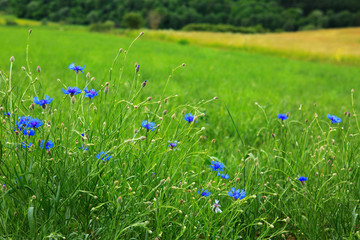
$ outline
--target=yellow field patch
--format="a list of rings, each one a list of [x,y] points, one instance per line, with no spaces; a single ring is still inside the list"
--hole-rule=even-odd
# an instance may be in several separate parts
[[[145,35],[155,39],[175,41],[186,40],[190,43],[199,45],[221,47],[236,48],[254,50],[262,52],[277,53],[286,56],[292,56],[302,58],[328,60],[332,62],[360,64],[360,28],[343,28],[339,29],[334,29],[280,33],[256,34],[215,33],[207,32],[188,32],[164,30],[151,31],[147,30]]]

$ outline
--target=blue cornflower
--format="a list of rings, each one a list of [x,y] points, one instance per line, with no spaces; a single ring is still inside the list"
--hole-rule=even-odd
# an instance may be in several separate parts
[[[43,125],[43,124],[42,120],[41,120],[27,116],[28,117],[20,117],[16,124],[19,130],[23,132],[24,135],[32,136],[36,134],[35,133],[34,129],[38,128]]]
[[[184,118],[188,123],[192,123],[194,120],[194,119],[196,116],[191,113],[187,113],[189,114],[186,114]],[[198,122],[198,118],[196,118],[196,124]]]
[[[212,193],[207,190],[203,190],[202,188],[201,192],[199,189],[198,194],[200,194],[202,196],[207,197]]]
[[[85,95],[85,97],[89,97],[91,99],[95,97],[96,96],[98,96],[98,92],[95,91],[97,90],[91,89],[93,90],[89,90],[86,88],[84,89]]]
[[[27,148],[29,148],[33,146],[33,144],[31,143],[27,144],[24,142],[22,142],[22,147],[26,149]]]
[[[34,97],[34,103],[39,105],[40,106],[44,108],[46,108],[46,105],[50,104],[53,100],[53,98],[50,98],[50,100],[48,94],[47,96],[46,94],[45,99],[43,99],[39,100],[37,96]]]
[[[38,128],[43,125],[43,124],[42,120],[36,119],[37,118],[32,118],[30,117],[28,121],[27,126],[29,128]]]
[[[151,130],[154,131],[156,127],[156,124],[153,122],[149,122],[145,120],[141,123],[141,125],[142,127],[146,129],[147,129],[147,131]]]
[[[171,142],[169,140],[169,145],[168,146],[172,149],[174,149],[175,148],[176,150],[178,143],[177,141]]]
[[[287,114],[278,114],[278,118],[283,121],[287,119],[288,118]]]
[[[7,116],[11,116],[11,113],[10,112],[6,112],[2,115]]]
[[[230,191],[229,189],[228,196],[229,194],[229,196],[234,198],[235,200],[239,199],[240,200],[246,197],[246,193],[242,188],[241,190],[239,189],[236,190],[233,186]]]
[[[340,123],[341,122],[341,118],[337,117],[338,116],[328,114],[327,116],[331,121],[331,123]]]
[[[113,157],[112,156],[108,156],[110,155],[106,152],[102,151],[96,155],[97,159],[99,159],[103,161],[104,162],[108,161],[109,160]]]
[[[87,145],[84,149],[84,145],[80,145],[82,146],[77,146],[77,147],[80,151],[82,149],[88,151],[89,149],[89,148]]]
[[[71,70],[77,71],[76,72],[77,74],[80,70],[83,74],[84,72],[83,71],[85,67],[85,64],[83,67],[77,66],[76,67],[74,63],[73,63],[71,64],[70,64],[68,68]]]
[[[224,169],[224,164],[219,161],[212,161],[210,167],[211,167],[213,171],[223,171]]]
[[[307,177],[301,176],[298,180],[303,183],[306,181],[307,181]]]
[[[71,97],[75,95],[79,94],[83,91],[81,89],[76,87],[72,87],[71,89],[70,85],[67,89],[68,90],[62,89],[62,92],[65,94],[70,94]]]
[[[52,148],[53,146],[54,148],[54,143],[53,142],[49,140],[50,141],[46,142],[45,147],[46,150],[48,150]],[[42,150],[44,148],[43,144],[44,142],[45,141],[41,140],[40,147]]]
[[[229,175],[227,174],[222,174],[219,172],[218,171],[217,175],[222,178],[225,179],[229,179]]]
[[[36,132],[33,130],[29,128],[26,128],[22,131],[25,136],[34,136]]]

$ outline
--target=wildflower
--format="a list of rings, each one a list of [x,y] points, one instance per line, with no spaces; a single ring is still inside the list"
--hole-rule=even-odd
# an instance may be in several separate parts
[[[113,157],[112,156],[108,156],[110,155],[106,152],[102,151],[96,155],[97,159],[99,159],[103,161],[104,162],[108,161],[109,160]]]
[[[73,63],[71,64],[70,64],[68,68],[71,70],[77,71],[76,72],[77,74],[80,70],[83,74],[84,72],[83,71],[85,67],[85,64],[83,67],[77,66],[76,67],[74,63]]]
[[[145,87],[147,83],[147,80],[146,80],[142,83],[142,87]]]
[[[153,122],[149,122],[145,120],[141,123],[141,125],[142,127],[146,129],[147,129],[147,131],[151,130],[154,131],[156,127],[156,124]]]
[[[136,73],[138,73],[140,68],[140,65],[137,65],[135,71],[136,69]]]
[[[307,181],[307,177],[301,176],[298,180],[303,183],[306,181]]]
[[[24,135],[32,136],[36,134],[35,133],[34,129],[38,128],[43,125],[43,124],[42,120],[41,120],[27,116],[28,117],[20,117],[16,124],[19,130],[23,132]]]
[[[201,192],[199,189],[198,194],[200,194],[202,196],[207,197],[212,193],[207,190],[203,190],[202,188]]]
[[[278,114],[278,118],[283,121],[287,119],[288,118],[287,114]]]
[[[194,120],[196,116],[191,113],[187,113],[189,114],[186,114],[184,118],[188,123],[192,123]],[[196,122],[197,124],[198,120],[196,117]]]
[[[239,189],[236,190],[233,186],[230,191],[229,189],[228,196],[229,194],[229,196],[234,198],[235,200],[239,199],[240,200],[246,197],[246,193],[242,188],[241,190]]]
[[[95,91],[97,90],[91,89],[93,90],[89,90],[86,88],[84,89],[85,95],[85,97],[89,97],[91,99],[95,97],[96,96],[98,96],[98,92]]]
[[[219,200],[215,200],[215,202],[213,206],[212,207],[212,211],[216,213],[220,213],[223,211],[219,208],[222,206],[218,204],[219,202]]]
[[[220,174],[220,172],[218,172],[217,175],[222,178],[225,179],[229,179],[229,175],[227,174]]]
[[[33,144],[32,143],[26,144],[26,142],[22,142],[22,147],[26,149],[27,148],[29,148],[33,146]]]
[[[11,113],[10,112],[6,112],[2,115],[7,116],[11,116]]]
[[[75,95],[79,94],[83,91],[81,89],[76,87],[72,87],[71,89],[70,85],[67,90],[63,89],[62,90],[64,94],[70,94],[71,97]]]
[[[6,185],[4,183],[1,190],[3,191],[1,192],[4,192],[6,191]]]
[[[34,118],[29,117],[27,125],[27,127],[32,128],[38,128],[43,125],[43,124],[42,120],[41,120]]]
[[[47,96],[46,94],[45,99],[43,99],[39,100],[37,96],[34,97],[34,103],[37,104],[45,109],[46,107],[46,105],[50,104],[53,100],[53,98],[50,98],[50,100],[48,94]]]
[[[328,114],[327,116],[331,121],[331,123],[340,123],[341,122],[341,118],[337,117],[338,116]]]
[[[82,146],[77,146],[77,147],[80,151],[81,149],[84,150],[88,151],[89,149],[89,148],[87,145],[84,149],[84,145],[80,145]]]
[[[47,141],[45,145],[45,149],[48,150],[52,148],[53,146],[54,148],[54,143],[53,142],[49,140],[50,141]],[[40,148],[43,149],[44,149],[44,147],[43,144],[44,146],[44,142],[42,139],[40,143]]]
[[[172,149],[176,148],[174,149],[176,149],[178,144],[178,143],[179,142],[175,141],[171,143],[169,140],[169,145],[168,146]]]
[[[213,171],[220,171],[220,172],[224,170],[224,164],[219,161],[212,161],[210,167],[211,167]]]

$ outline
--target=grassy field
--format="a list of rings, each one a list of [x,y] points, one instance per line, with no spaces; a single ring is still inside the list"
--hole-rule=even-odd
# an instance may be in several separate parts
[[[182,43],[186,42],[202,46],[208,46],[222,48],[238,49],[278,55],[279,56],[289,57],[310,60],[318,60],[336,63],[350,64],[360,66],[360,28],[343,28],[341,29],[330,29],[307,31],[279,33],[257,34],[240,34],[226,33],[194,32],[170,31],[165,30],[149,31],[148,34],[151,38],[159,40],[164,40]]]
[[[359,238],[359,144],[360,130],[357,118],[360,69],[356,67],[317,62],[310,62],[247,52],[155,41],[145,33],[128,49],[134,39],[94,33],[69,31],[63,28],[34,27],[30,39],[29,67],[26,58],[28,29],[23,27],[0,27],[0,61],[1,81],[0,90],[2,110],[13,115],[2,116],[0,182],[4,186],[0,198],[0,234],[1,238],[98,239],[319,239]],[[24,115],[43,120],[43,125],[36,130],[35,136],[25,136],[19,129],[17,121]],[[72,99],[61,91],[69,86],[99,90],[98,96],[90,100],[81,93]],[[47,94],[54,99],[45,110],[39,106],[30,107],[36,95],[41,99]],[[212,161],[220,161],[225,165],[223,173],[229,175],[229,179],[220,178],[210,166]],[[246,190],[245,199],[237,200],[227,194],[232,187]],[[76,74],[67,67],[73,62],[85,67],[85,73]],[[148,131],[140,124],[145,120],[155,122],[157,129]],[[41,148],[40,139],[54,141],[54,147],[48,150]],[[195,113],[199,121],[189,124],[184,118],[185,113]],[[327,117],[328,113],[342,118],[341,123],[332,123]],[[211,211],[216,199],[220,202],[222,214]],[[105,150],[113,157],[107,161],[96,155]],[[288,113],[289,117],[284,121],[278,120],[278,113]],[[206,197],[199,194],[202,189],[210,191],[210,196]],[[169,142],[179,141],[177,148],[169,148]],[[305,183],[298,180],[301,175],[309,179]],[[35,145],[23,149],[22,142]],[[16,58],[12,65],[9,60],[12,55]],[[104,92],[108,81],[109,93]],[[141,66],[137,73],[135,62]],[[124,49],[115,60],[120,48]]]

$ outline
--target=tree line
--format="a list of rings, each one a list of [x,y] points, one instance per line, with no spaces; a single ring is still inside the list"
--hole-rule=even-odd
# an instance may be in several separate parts
[[[202,28],[220,24],[224,26],[233,26],[237,28],[252,28],[264,31],[291,31],[324,28],[360,26],[360,0],[354,0],[236,0],[0,0],[0,11],[15,15],[20,18],[27,18],[31,19],[84,25],[108,22],[117,27],[137,28],[144,27],[155,29],[181,29],[190,24],[196,24]]]

